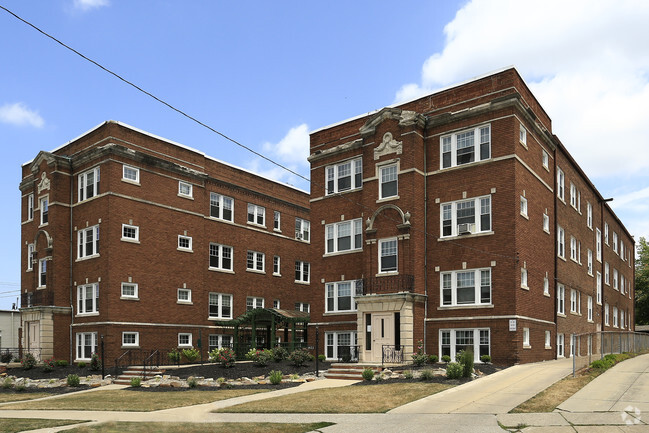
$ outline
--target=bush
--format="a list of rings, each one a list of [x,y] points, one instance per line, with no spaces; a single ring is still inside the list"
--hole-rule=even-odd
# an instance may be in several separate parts
[[[322,354],[318,355],[318,360],[321,362],[325,362],[326,360],[326,355]]]
[[[182,352],[183,356],[187,359],[189,363],[193,363],[200,355],[200,352],[196,349],[192,347],[193,348],[183,349]]]
[[[404,372],[404,377],[407,379],[413,379],[413,372],[411,370],[407,370],[405,371]]]
[[[280,384],[282,380],[282,373],[283,372],[274,370],[269,373],[269,379],[271,383],[271,384],[276,385]]]
[[[446,377],[449,379],[458,379],[462,377],[463,371],[463,367],[461,364],[454,362],[449,362],[446,369]]]
[[[78,368],[82,369],[86,367],[86,363],[83,361],[81,361],[77,363]]]
[[[265,349],[260,350],[258,349],[251,349],[246,355],[246,359],[252,360],[254,364],[258,366],[267,366],[271,359],[273,359],[273,355],[272,351]]]
[[[423,345],[423,341],[418,339],[417,350],[412,356],[413,361],[414,365],[419,366],[421,366],[425,364],[428,358],[426,354],[424,352]]]
[[[24,383],[25,382],[20,382],[22,383],[16,384],[14,389],[17,391],[23,391],[27,388],[26,387]]]
[[[281,346],[276,346],[272,351],[272,356],[275,362],[280,362],[284,360],[288,357],[289,354],[287,349]]]
[[[8,363],[12,361],[13,357],[12,353],[7,350],[8,351],[6,351],[0,355],[0,362],[4,363]]]
[[[52,358],[48,358],[50,359],[45,359],[43,362],[43,370],[46,372],[50,372],[54,369],[55,363],[54,359]]]
[[[180,360],[181,356],[180,351],[179,353],[176,349],[172,349],[167,355],[170,361],[170,362],[178,364]]]
[[[470,377],[473,372],[474,366],[474,356],[473,351],[467,350],[465,351],[461,351],[459,355],[459,362],[463,367],[463,371],[462,375],[466,378]]]
[[[101,361],[97,353],[93,353],[91,356],[90,366],[90,370],[95,371],[101,370],[102,366]]]
[[[385,380],[385,377],[383,373],[379,373],[375,378],[377,382],[381,382],[381,381]]]
[[[590,366],[591,368],[595,369],[606,370],[613,366],[614,362],[609,359],[606,358],[598,360],[592,362]]]
[[[79,376],[75,374],[69,374],[67,377],[67,385],[71,387],[75,387],[79,386],[80,382]]]
[[[443,355],[442,357],[442,361],[446,363],[449,363],[451,361],[451,357],[448,355]]]
[[[68,361],[63,359],[62,359],[55,361],[55,365],[59,367],[64,367],[68,366]]]
[[[133,377],[130,382],[131,387],[133,387],[137,388],[141,386],[141,378],[139,377]]]
[[[290,353],[288,359],[294,366],[299,367],[304,365],[310,358],[309,352],[305,349],[298,349]]]
[[[234,366],[236,361],[236,355],[233,349],[227,348],[217,349],[212,350],[209,354],[210,361],[218,363],[225,368],[229,368]]]
[[[374,377],[374,372],[370,367],[366,368],[362,371],[362,376],[364,380],[368,381],[372,381]]]
[[[187,380],[187,383],[190,388],[194,388],[198,385],[198,381],[197,379],[193,377],[189,377]]]
[[[423,380],[431,380],[434,378],[434,374],[432,370],[428,369],[426,369],[422,371],[420,377]]]
[[[36,361],[34,356],[30,353],[26,353],[24,357],[21,361],[21,365],[24,370],[28,370],[32,368],[36,365]]]
[[[13,381],[10,377],[6,377],[2,383],[2,388],[7,389],[12,388],[13,386]]]
[[[430,364],[434,364],[438,362],[439,359],[437,355],[429,355],[428,359],[428,363]]]
[[[485,363],[489,363],[491,362],[491,358],[490,355],[486,355],[486,354],[480,357],[481,362]]]

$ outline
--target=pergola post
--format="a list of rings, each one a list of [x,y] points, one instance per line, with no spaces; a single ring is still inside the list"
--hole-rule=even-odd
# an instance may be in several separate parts
[[[239,340],[238,336],[239,326],[238,324],[234,326],[234,334],[233,338],[234,338],[233,344],[233,348],[235,352],[235,356],[238,356],[239,352]]]
[[[255,316],[253,315],[251,319],[252,332],[251,335],[251,349],[255,349],[256,347],[256,329]]]
[[[275,316],[271,314],[271,332],[270,341],[271,345],[270,349],[271,349],[275,348],[276,344],[276,327]]]
[[[295,322],[291,322],[291,331],[290,350],[291,352],[295,350],[295,331],[296,325],[295,327]]]

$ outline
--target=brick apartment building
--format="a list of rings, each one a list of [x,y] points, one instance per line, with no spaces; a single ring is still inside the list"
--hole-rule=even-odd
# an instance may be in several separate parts
[[[312,247],[314,270],[311,321],[323,336],[320,349],[330,358],[357,357],[362,361],[377,362],[401,350],[406,361],[421,342],[426,353],[453,356],[461,349],[472,349],[477,362],[486,353],[499,365],[544,360],[571,355],[570,334],[634,328],[634,295],[633,238],[553,132],[550,119],[515,69],[510,68],[406,102],[313,131],[310,139]],[[599,350],[595,339],[591,351]]]
[[[272,337],[269,329],[237,336],[242,343],[255,338],[260,345],[282,340],[281,318],[308,319],[311,268],[308,260],[310,232],[308,194],[214,159],[192,149],[114,121],[108,121],[51,152],[40,152],[33,160],[23,165],[20,187],[22,198],[22,308],[24,348],[41,349],[40,357],[87,361],[93,352],[97,352],[103,335],[107,364],[129,350],[161,350],[163,357],[170,348],[201,347],[203,360],[211,348],[234,344],[233,326],[224,326],[249,310],[259,307],[274,308],[279,322]]]

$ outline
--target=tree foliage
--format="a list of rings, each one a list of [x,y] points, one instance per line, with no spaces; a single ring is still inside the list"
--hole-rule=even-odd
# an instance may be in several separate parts
[[[636,276],[635,281],[636,322],[637,325],[649,325],[649,242],[643,237],[641,237],[637,246],[637,253],[635,267]]]

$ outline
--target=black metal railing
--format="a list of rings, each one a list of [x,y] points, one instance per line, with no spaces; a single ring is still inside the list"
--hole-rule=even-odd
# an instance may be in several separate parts
[[[352,362],[358,362],[358,357],[360,349],[360,346],[356,345],[351,345],[347,346],[343,345],[338,345],[337,348],[338,361],[347,363]]]
[[[414,292],[414,275],[394,275],[392,276],[372,277],[363,279],[363,295],[378,293]]]
[[[21,295],[21,306],[24,307],[40,306],[45,305],[54,305],[53,294],[53,290],[38,290],[38,291],[23,293]]]
[[[404,359],[404,353],[403,346],[389,345],[382,345],[382,364],[389,363],[403,363]]]
[[[0,349],[0,362],[5,363],[15,362],[19,362],[23,357],[24,353],[31,353],[37,361],[41,359],[41,348],[16,348],[4,347]]]

